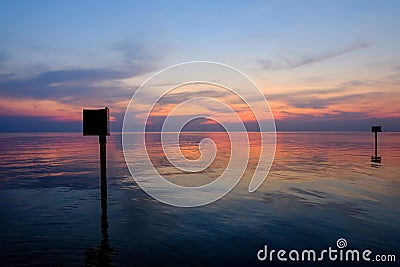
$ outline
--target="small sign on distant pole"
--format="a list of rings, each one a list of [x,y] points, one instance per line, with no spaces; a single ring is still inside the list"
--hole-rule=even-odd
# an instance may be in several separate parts
[[[372,133],[373,131],[375,135],[375,152],[374,156],[371,156],[371,162],[381,162],[381,157],[377,155],[378,150],[377,147],[378,143],[377,145],[377,134],[378,132],[382,132],[382,130],[381,126],[372,126],[371,129]]]
[[[107,106],[103,109],[83,109],[83,135],[99,135],[100,151],[101,179],[101,201],[102,211],[106,213],[107,207],[107,193],[106,170],[106,136],[110,136],[109,115],[109,110]]]

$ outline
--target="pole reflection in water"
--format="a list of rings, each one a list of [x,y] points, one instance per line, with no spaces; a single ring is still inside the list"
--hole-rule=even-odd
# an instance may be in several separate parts
[[[101,225],[101,229],[102,239],[99,246],[95,247],[89,247],[86,251],[86,259],[85,266],[114,266],[113,261],[114,252],[113,248],[109,245],[108,225],[107,208],[107,199],[102,198],[102,204]]]

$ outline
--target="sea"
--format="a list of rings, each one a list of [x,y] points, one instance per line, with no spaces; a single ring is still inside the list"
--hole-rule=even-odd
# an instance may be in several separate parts
[[[371,132],[277,132],[274,160],[265,181],[255,192],[249,193],[248,188],[259,153],[260,142],[252,142],[251,159],[242,178],[233,190],[220,199],[204,206],[190,208],[172,206],[161,202],[148,195],[135,181],[126,164],[121,139],[121,133],[112,133],[107,139],[107,211],[102,210],[100,198],[100,177],[99,144],[96,136],[84,136],[80,133],[0,133],[0,266],[278,266],[293,266],[319,264],[334,266],[378,265],[374,256],[382,254],[387,261],[393,254],[397,262],[385,262],[390,266],[398,266],[400,259],[400,133],[383,132],[378,135],[378,153],[382,158],[381,164],[370,162],[374,151],[374,138]],[[225,133],[180,133],[180,149],[187,158],[200,156],[199,143],[205,138],[211,139],[220,150],[210,166],[198,174],[182,172],[167,164],[160,148],[160,136],[156,133],[146,133],[147,152],[134,154],[138,163],[150,154],[155,168],[171,182],[182,185],[198,186],[218,178],[229,161],[230,142]],[[362,251],[370,250],[370,262],[334,260],[325,255],[321,262],[288,258],[289,251],[315,250],[317,254],[329,248],[339,250],[349,249]],[[286,262],[276,258],[279,250],[285,251]],[[276,253],[269,257],[272,250]]]

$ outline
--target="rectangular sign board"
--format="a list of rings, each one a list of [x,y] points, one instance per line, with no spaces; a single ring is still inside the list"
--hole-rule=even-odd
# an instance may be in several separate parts
[[[382,132],[381,127],[382,126],[372,126],[371,131],[374,132]]]
[[[107,107],[103,109],[83,109],[83,135],[110,135],[109,116],[109,110]]]

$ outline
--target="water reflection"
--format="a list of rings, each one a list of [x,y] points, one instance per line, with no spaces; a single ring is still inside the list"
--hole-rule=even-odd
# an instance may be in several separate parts
[[[258,157],[259,145],[256,138],[250,142],[250,162],[241,181],[235,189],[222,199],[208,206],[192,209],[181,209],[161,204],[147,195],[135,184],[126,167],[121,147],[121,135],[115,133],[108,139],[107,148],[109,196],[107,213],[100,214],[100,185],[97,137],[92,141],[77,134],[0,134],[0,175],[0,254],[2,266],[36,265],[40,266],[75,265],[99,266],[103,265],[130,266],[218,266],[237,265],[246,266],[258,263],[254,255],[265,244],[274,249],[309,248],[325,248],[332,245],[340,237],[346,238],[352,248],[370,249],[376,252],[397,253],[400,240],[400,133],[382,133],[380,140],[380,152],[386,161],[378,166],[371,166],[370,157],[373,147],[370,132],[362,133],[279,133],[275,159],[269,175],[259,190],[252,194],[248,194],[248,185]],[[213,164],[204,172],[190,176],[171,168],[159,152],[158,137],[149,135],[155,145],[149,147],[158,170],[175,183],[200,184],[216,178],[226,166],[230,148],[223,135],[216,133],[184,133],[180,144],[186,156],[194,158],[198,155],[198,141],[205,137],[215,139],[220,149]],[[143,156],[135,159],[138,165],[143,163]]]
[[[381,167],[381,163],[371,163],[371,167],[376,168],[377,168]]]
[[[88,248],[85,253],[86,258],[85,265],[90,267],[97,266],[114,266],[114,250],[109,243],[109,236],[108,229],[109,225],[108,224],[107,207],[102,205],[101,222],[101,228],[100,233],[101,231],[102,238],[99,246],[91,247]],[[107,205],[107,203],[104,204]]]

